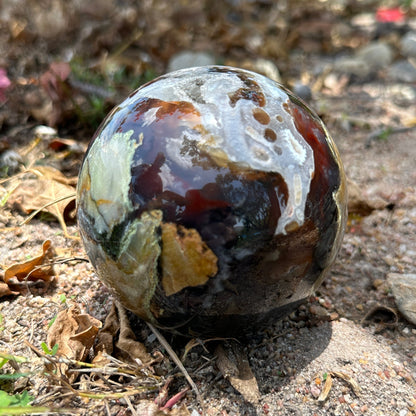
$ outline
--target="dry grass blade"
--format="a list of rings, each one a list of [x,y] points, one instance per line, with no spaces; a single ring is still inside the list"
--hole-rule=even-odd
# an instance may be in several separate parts
[[[115,400],[145,393],[153,392],[159,389],[161,384],[159,377],[148,374],[146,371],[139,373],[143,376],[138,378],[138,369],[133,367],[133,365],[122,362],[108,355],[108,364],[102,367],[97,365],[57,356],[47,355],[26,341],[26,345],[38,356],[42,359],[46,367],[50,369],[49,371],[44,373],[50,381],[50,385],[62,393],[60,395],[61,398],[65,391],[69,398],[76,396],[89,399],[104,400],[104,399]],[[69,371],[76,373],[85,373],[86,380],[81,383],[69,383],[67,378],[60,374],[55,370],[62,364],[72,367]],[[102,382],[102,377],[115,376],[129,379],[127,383],[114,384]],[[54,397],[45,397],[42,404],[51,401]]]
[[[23,407],[18,407],[14,408],[8,407],[0,407],[0,415],[9,416],[22,415],[26,415],[30,413],[30,415],[58,414],[64,414],[69,415],[73,414],[75,415],[80,413],[80,410],[68,409],[55,409],[51,407],[44,407],[27,406]]]
[[[172,359],[184,375],[186,379],[195,393],[202,409],[204,415],[203,402],[202,397],[195,383],[192,379],[177,355],[169,344],[160,332],[151,324],[147,323],[148,326],[158,339],[159,341],[166,350]]]

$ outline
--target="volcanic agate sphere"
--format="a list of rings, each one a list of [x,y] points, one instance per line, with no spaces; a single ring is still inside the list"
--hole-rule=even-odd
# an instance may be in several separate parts
[[[249,333],[263,324],[287,315],[319,285],[338,252],[345,228],[346,212],[345,176],[337,149],[322,122],[303,102],[279,84],[259,74],[229,67],[210,66],[192,68],[169,73],[139,88],[109,114],[96,133],[87,151],[80,173],[78,187],[78,216],[80,231],[87,253],[98,275],[128,310],[156,326],[186,335],[209,335],[236,336]]]

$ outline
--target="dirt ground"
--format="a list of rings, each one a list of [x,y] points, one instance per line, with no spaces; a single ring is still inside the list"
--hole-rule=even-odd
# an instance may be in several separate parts
[[[43,241],[50,240],[55,251],[54,260],[67,259],[54,267],[56,276],[48,282],[14,282],[10,287],[18,293],[0,297],[0,352],[26,358],[26,362],[7,361],[0,369],[0,374],[29,373],[12,380],[0,380],[1,389],[14,396],[26,391],[34,398],[32,406],[47,407],[34,413],[126,415],[230,415],[416,415],[416,327],[400,314],[386,276],[390,273],[416,273],[416,83],[393,80],[387,76],[391,65],[400,58],[399,43],[410,23],[416,20],[415,8],[404,8],[404,21],[365,23],[341,36],[363,14],[370,20],[385,3],[374,1],[312,2],[227,1],[220,6],[209,1],[200,5],[185,1],[175,7],[164,1],[145,1],[138,7],[134,2],[105,0],[101,4],[47,0],[39,2],[4,1],[0,7],[0,32],[0,68],[4,68],[11,85],[0,89],[0,156],[9,151],[15,164],[2,158],[0,229],[1,236],[0,261],[4,272],[11,265],[41,255]],[[41,344],[46,341],[50,322],[60,312],[76,304],[84,312],[104,322],[114,300],[95,275],[77,235],[77,228],[63,209],[54,217],[45,212],[22,226],[31,208],[13,194],[24,181],[34,177],[26,171],[40,165],[52,166],[70,178],[76,177],[83,152],[100,118],[132,88],[166,70],[172,57],[181,50],[209,51],[217,62],[255,68],[261,57],[278,66],[283,82],[293,88],[298,81],[310,87],[312,97],[308,103],[321,115],[338,146],[351,186],[351,208],[346,235],[336,263],[314,297],[289,317],[249,339],[243,347],[258,383],[260,400],[250,403],[219,372],[211,342],[194,346],[183,362],[202,395],[202,406],[192,389],[171,409],[159,410],[153,402],[168,378],[173,377],[168,394],[170,398],[187,387],[186,380],[152,332],[143,323],[135,333],[156,360],[152,370],[133,378],[122,364],[113,364],[120,372],[111,376],[95,376],[87,368],[70,387],[44,366],[48,356]],[[334,71],[337,60],[364,45],[380,40],[389,44],[394,52],[392,61],[364,75]],[[49,64],[72,61],[70,69],[64,65],[59,83]],[[167,337],[180,358],[186,343]],[[56,132],[38,133],[40,124],[53,128]],[[58,215],[67,223],[67,236],[57,219]]]

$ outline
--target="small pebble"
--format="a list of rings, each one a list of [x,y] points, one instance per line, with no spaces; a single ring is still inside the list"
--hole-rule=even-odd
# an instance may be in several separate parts
[[[297,378],[296,376],[296,384],[300,386],[304,385],[306,383],[306,379],[302,376],[298,376]]]
[[[321,392],[321,389],[318,387],[313,383],[312,385],[311,383],[310,391],[312,395],[314,398],[318,398]]]
[[[389,69],[387,73],[388,78],[394,81],[409,83],[413,83],[416,82],[416,67],[410,62],[406,60],[400,60],[402,61],[395,62]]]
[[[327,316],[328,313],[327,310],[323,307],[319,305],[311,305],[310,307],[310,311],[313,315],[320,316],[320,317]]]
[[[403,56],[408,57],[416,57],[416,32],[414,31],[410,31],[402,38],[401,43],[401,52]]]
[[[307,102],[311,100],[312,98],[312,92],[310,87],[309,86],[302,83],[296,82],[293,88],[293,92],[297,95],[302,99]]]
[[[338,72],[343,74],[354,75],[358,77],[363,78],[370,74],[370,68],[369,64],[360,58],[349,57],[345,57],[339,59],[335,61],[334,66],[334,70]]]
[[[376,290],[377,289],[385,282],[381,279],[375,279],[373,282],[373,286]]]
[[[169,62],[168,67],[169,72],[186,68],[198,66],[215,65],[215,59],[210,53],[206,52],[182,51],[172,56]]]
[[[260,73],[277,82],[281,82],[281,78],[280,73],[278,68],[272,61],[265,59],[260,58],[253,62],[253,70]]]
[[[358,51],[357,56],[360,60],[361,59],[368,64],[371,70],[376,71],[383,69],[390,65],[393,59],[393,54],[392,50],[390,46],[383,42],[373,42],[365,46]]]
[[[411,323],[416,324],[416,274],[408,274],[388,273],[387,278],[388,282],[392,290],[393,295],[395,299],[396,304],[398,308],[405,318]]]
[[[58,132],[54,128],[42,125],[38,125],[40,126],[35,127],[33,131],[36,138],[37,137],[42,139],[46,139],[51,138],[57,136]]]

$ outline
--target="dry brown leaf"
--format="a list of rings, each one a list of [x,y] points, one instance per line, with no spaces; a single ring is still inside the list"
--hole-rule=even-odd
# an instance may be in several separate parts
[[[66,223],[65,221],[71,218],[71,214],[75,207],[75,187],[76,179],[72,178],[67,178],[57,169],[47,166],[40,166],[30,171],[36,175],[36,179],[32,177],[28,178],[24,177],[22,181],[10,196],[8,200],[8,204],[18,208],[21,211],[26,214],[39,210],[47,212],[57,218],[66,235],[67,235]],[[62,199],[66,197],[70,198]]]
[[[67,178],[64,174],[54,167],[45,165],[46,166],[37,166],[29,170],[37,176],[52,180],[66,185],[75,187],[77,183],[77,177],[73,177]]]
[[[331,371],[330,373],[332,376],[340,378],[348,383],[353,390],[356,395],[360,397],[361,392],[361,388],[359,385],[352,377],[345,373],[337,371]]]
[[[242,346],[237,341],[228,341],[219,345],[216,350],[217,361],[216,363],[222,374],[230,383],[244,398],[248,403],[257,404],[260,398],[260,394],[257,381],[251,369],[246,355],[243,350]]]
[[[86,147],[81,143],[80,142],[73,139],[69,139],[57,137],[55,137],[48,141],[48,148],[52,149],[52,150],[57,152],[62,151],[66,149],[78,150],[79,148],[79,152],[85,153]]]
[[[39,256],[25,262],[13,264],[5,270],[4,279],[5,283],[8,283],[11,278],[15,277],[20,281],[26,280],[33,281],[41,280],[48,281],[55,275],[53,265],[50,264],[55,252],[50,240],[46,240],[42,246],[43,253]]]
[[[145,365],[153,361],[153,360],[143,344],[137,341],[133,331],[132,330],[125,310],[119,303],[114,303],[112,308],[106,319],[103,327],[98,335],[97,347],[95,348],[96,356],[93,361],[96,364],[102,364],[106,362],[105,354],[111,355],[116,358],[136,363],[139,361]]]
[[[58,343],[58,349],[57,354],[66,358],[80,361],[84,361],[87,357],[89,352],[102,325],[100,321],[93,317],[87,314],[82,314],[77,304],[67,309],[59,312],[54,322],[48,332],[47,341],[48,345],[51,349]],[[66,375],[69,381],[73,382],[78,374],[67,374],[68,365],[61,363],[60,368],[62,374]]]
[[[323,388],[317,400],[322,403],[323,402],[326,400],[332,387],[333,381],[331,375],[332,374],[327,374],[327,377]]]
[[[12,291],[7,283],[0,281],[0,298],[5,296],[14,295],[19,295],[19,292],[13,291]]]
[[[363,216],[367,216],[375,210],[380,210],[385,208],[388,204],[388,202],[381,198],[373,197],[374,198],[369,198],[363,195],[363,189],[356,183],[348,179],[347,185],[348,189],[348,213],[355,214]]]

